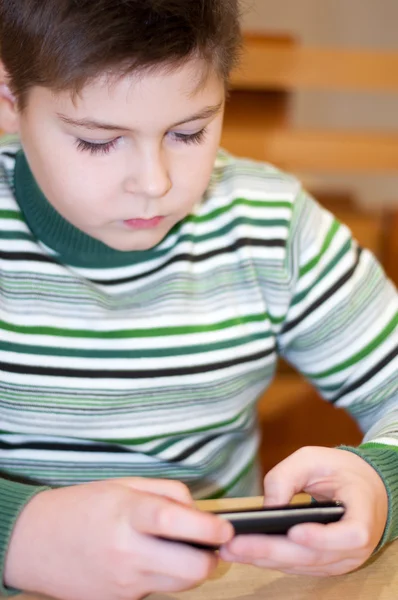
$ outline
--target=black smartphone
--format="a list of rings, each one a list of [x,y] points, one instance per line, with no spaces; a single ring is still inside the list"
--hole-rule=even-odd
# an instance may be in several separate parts
[[[282,506],[246,509],[241,509],[225,511],[213,511],[211,512],[231,522],[235,531],[235,535],[252,534],[285,535],[292,526],[304,523],[316,523],[327,524],[339,521],[343,516],[345,512],[344,506],[341,502],[327,501],[302,504],[294,504]],[[217,547],[189,541],[175,540],[169,540],[189,545],[195,548],[214,551],[218,549]]]
[[[326,524],[339,521],[343,516],[345,511],[344,507],[340,502],[323,502],[287,505],[285,506],[260,508],[255,509],[226,511],[212,511],[216,514],[232,523],[235,531],[235,535],[250,534],[264,534],[285,535],[292,526],[304,523],[317,523]]]

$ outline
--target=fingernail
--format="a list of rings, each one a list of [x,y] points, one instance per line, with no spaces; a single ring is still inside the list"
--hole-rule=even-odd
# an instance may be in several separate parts
[[[222,543],[226,543],[230,541],[234,535],[234,531],[232,525],[229,523],[225,522],[222,528],[221,535],[221,537]]]
[[[222,550],[220,553],[220,557],[224,562],[237,563],[244,564],[248,564],[252,563],[250,558],[246,556],[246,557],[236,554],[235,554]]]
[[[235,555],[234,555],[224,548],[220,550],[220,558],[225,562],[234,562],[235,558]]]

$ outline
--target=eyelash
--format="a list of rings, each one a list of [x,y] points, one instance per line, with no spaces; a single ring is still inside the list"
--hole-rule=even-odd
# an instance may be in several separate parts
[[[202,143],[205,137],[207,132],[206,128],[204,128],[198,132],[191,134],[174,133],[173,135],[177,141],[179,141],[188,145],[191,144],[198,144]]]
[[[78,150],[84,152],[89,152],[93,155],[104,154],[104,155],[109,154],[110,151],[114,149],[117,143],[120,138],[117,138],[109,142],[103,143],[94,143],[79,139],[76,140],[76,145]],[[200,145],[203,141],[206,134],[206,127],[198,132],[191,134],[174,133],[173,136],[178,141],[188,145],[195,144]]]
[[[80,139],[76,139],[76,145],[78,150],[83,152],[86,151],[93,155],[104,154],[108,154],[115,147],[117,142],[121,138],[117,138],[109,142],[103,143],[93,143]]]

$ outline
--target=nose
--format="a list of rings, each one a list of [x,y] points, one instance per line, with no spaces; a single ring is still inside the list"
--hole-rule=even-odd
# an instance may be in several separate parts
[[[133,159],[133,168],[129,167],[129,175],[126,184],[128,191],[141,195],[148,198],[162,198],[168,193],[171,187],[171,182],[168,165],[165,156],[161,149],[146,149]]]

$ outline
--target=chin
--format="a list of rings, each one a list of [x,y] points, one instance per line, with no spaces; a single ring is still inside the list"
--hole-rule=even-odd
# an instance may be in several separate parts
[[[130,240],[122,241],[124,240],[116,240],[111,242],[103,241],[103,243],[114,250],[122,252],[145,251],[149,250],[153,248],[161,242],[164,236],[160,236],[152,241],[153,240],[134,240],[134,243]]]

